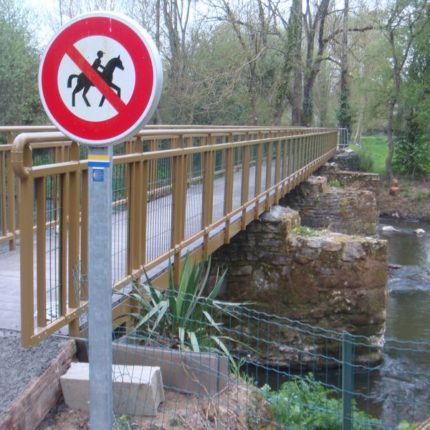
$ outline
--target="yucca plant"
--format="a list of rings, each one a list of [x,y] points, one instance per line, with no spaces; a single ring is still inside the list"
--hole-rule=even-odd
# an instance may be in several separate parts
[[[233,340],[223,333],[223,323],[216,320],[229,313],[229,308],[234,307],[241,304],[216,300],[226,275],[226,270],[221,274],[217,272],[213,288],[205,295],[207,289],[210,271],[210,261],[193,265],[190,259],[186,256],[178,285],[174,284],[173,271],[171,264],[168,269],[168,290],[161,291],[152,286],[151,282],[146,274],[146,283],[138,285],[129,296],[137,303],[139,311],[131,314],[136,323],[134,330],[139,337],[147,342],[151,340],[177,348],[184,351],[217,351],[226,355],[234,366],[234,361],[225,342]]]

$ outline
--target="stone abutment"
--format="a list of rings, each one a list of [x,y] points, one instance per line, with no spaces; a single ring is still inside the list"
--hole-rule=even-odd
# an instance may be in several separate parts
[[[291,207],[275,206],[241,232],[228,244],[219,249],[212,258],[215,267],[226,267],[228,271],[222,298],[229,301],[248,302],[257,310],[286,317],[316,326],[341,332],[346,330],[354,334],[368,336],[374,344],[382,344],[386,315],[388,270],[386,241],[369,236],[376,232],[377,218],[375,191],[362,189],[368,181],[375,186],[375,178],[364,175],[348,179],[345,171],[334,186],[330,186],[333,176],[329,180],[324,176],[310,178],[283,201]],[[260,351],[258,359],[269,364],[291,364],[291,355],[286,352],[292,344],[303,341],[285,334],[285,348]],[[375,362],[380,357],[376,353]],[[342,187],[340,182],[348,184]]]

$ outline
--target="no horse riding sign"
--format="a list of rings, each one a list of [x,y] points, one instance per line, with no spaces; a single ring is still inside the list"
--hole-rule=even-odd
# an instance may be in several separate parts
[[[46,50],[41,62],[39,72],[39,90],[42,102],[49,117],[58,128],[73,140],[92,145],[105,145],[123,141],[137,132],[140,127],[149,120],[158,103],[162,86],[162,66],[158,52],[152,40],[140,26],[125,16],[104,12],[97,12],[79,16],[67,24],[56,34]]]
[[[89,337],[90,427],[94,430],[112,429],[112,205],[113,144],[123,141],[137,132],[142,125],[149,120],[158,103],[162,85],[162,65],[157,49],[145,30],[127,17],[110,13],[98,12],[80,16],[62,27],[50,43],[42,59],[39,71],[39,90],[43,105],[50,118],[60,130],[73,140],[90,145],[88,153],[88,272],[89,308],[88,327]],[[64,221],[62,227],[67,228]]]

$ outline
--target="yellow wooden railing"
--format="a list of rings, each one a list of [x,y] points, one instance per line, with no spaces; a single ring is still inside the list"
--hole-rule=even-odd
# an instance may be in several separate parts
[[[187,253],[197,260],[204,259],[230,239],[333,156],[337,146],[337,130],[327,129],[240,127],[201,127],[146,128],[129,142],[115,148],[113,179],[113,290],[117,291],[129,285],[146,271],[157,285],[164,286],[167,263],[173,261],[175,274],[179,273],[182,259]],[[14,236],[20,234],[21,276],[21,322],[23,345],[31,346],[68,324],[70,335],[80,335],[80,316],[86,311],[87,303],[86,275],[88,266],[88,169],[82,148],[56,131],[39,131],[19,134],[5,151],[19,180],[20,198],[19,208],[11,208],[9,203],[15,198],[8,198],[5,207],[19,213],[18,228],[12,226]],[[34,151],[54,150],[63,144],[62,156],[48,164],[34,165]],[[15,196],[17,192],[8,188],[8,193]],[[15,181],[8,179],[8,187]],[[116,313],[121,314],[121,304]]]

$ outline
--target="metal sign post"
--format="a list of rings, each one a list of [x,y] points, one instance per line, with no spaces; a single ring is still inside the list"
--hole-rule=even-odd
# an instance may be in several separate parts
[[[88,249],[89,267],[88,273],[89,295],[89,337],[90,345],[89,349],[90,401],[90,429],[111,429],[113,420],[112,401],[112,238],[112,162],[113,146],[107,147],[89,147],[88,163],[89,167],[88,183],[89,209],[88,229],[89,239]]]
[[[163,79],[161,59],[153,41],[141,26],[126,16],[107,12],[95,12],[80,16],[70,21],[54,36],[43,56],[39,70],[39,91],[42,103],[48,116],[58,128],[74,141],[90,145],[88,162],[89,218],[88,222],[89,242],[88,280],[89,290],[89,344],[90,388],[90,422],[92,430],[107,430],[112,428],[113,415],[112,404],[112,168],[113,144],[122,142],[133,136],[151,117],[157,107],[161,92]]]

